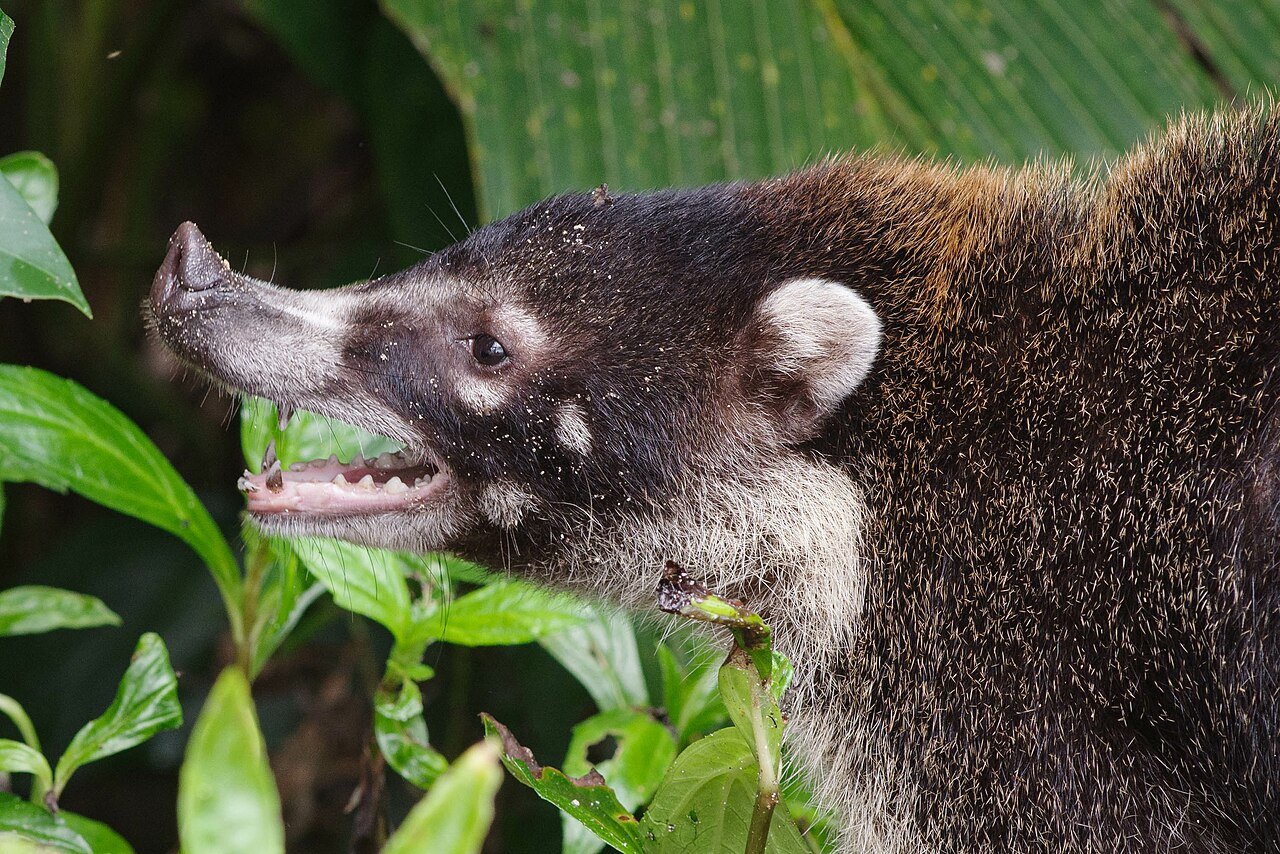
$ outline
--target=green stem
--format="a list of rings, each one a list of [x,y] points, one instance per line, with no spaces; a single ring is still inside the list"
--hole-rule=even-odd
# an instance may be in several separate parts
[[[764,716],[761,701],[763,693],[767,690],[762,685],[752,692],[752,706],[751,727],[758,764],[758,792],[753,811],[745,852],[749,854],[763,854],[766,848],[769,829],[774,810],[780,799],[779,775],[780,757],[774,753],[769,736],[765,729]]]
[[[259,599],[263,580],[270,561],[270,551],[268,543],[264,539],[258,540],[246,559],[246,573],[241,593],[240,616],[241,633],[235,638],[237,645],[237,663],[248,681],[254,678],[253,665],[260,628],[256,624],[258,616]]]

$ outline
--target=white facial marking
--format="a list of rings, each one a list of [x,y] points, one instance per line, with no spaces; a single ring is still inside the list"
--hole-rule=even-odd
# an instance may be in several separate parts
[[[454,387],[459,400],[469,409],[478,413],[489,413],[501,407],[508,397],[510,392],[506,384],[499,379],[474,376],[464,376],[457,381]]]
[[[497,481],[484,487],[482,498],[482,510],[492,523],[507,528],[512,528],[520,523],[533,497],[514,484],[504,481]]]
[[[555,411],[555,434],[561,445],[583,456],[590,455],[592,447],[592,436],[582,409],[578,404],[571,402],[564,402]]]
[[[787,281],[761,301],[760,317],[778,333],[783,341],[776,354],[776,370],[805,378],[814,403],[822,413],[831,411],[860,384],[870,370],[879,349],[881,334],[880,320],[869,304],[854,290],[834,281],[816,278],[804,278]]]

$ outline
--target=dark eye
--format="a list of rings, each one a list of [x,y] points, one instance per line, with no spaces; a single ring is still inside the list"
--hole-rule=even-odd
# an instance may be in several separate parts
[[[473,358],[482,365],[491,366],[499,365],[509,357],[502,343],[492,336],[485,334],[479,334],[471,338],[471,345]]]

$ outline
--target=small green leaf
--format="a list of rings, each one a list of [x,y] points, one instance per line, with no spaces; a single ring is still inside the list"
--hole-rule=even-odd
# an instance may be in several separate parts
[[[167,530],[186,541],[207,563],[220,589],[237,639],[240,635],[240,571],[227,543],[204,507],[146,435],[118,410],[75,383],[36,369],[0,364],[0,480],[31,481],[61,492],[69,488],[89,499]]]
[[[166,648],[158,635],[147,633],[140,638],[131,662],[119,685],[115,699],[103,715],[87,724],[78,732],[58,762],[54,780],[54,796],[60,795],[72,773],[82,765],[122,751],[145,741],[158,732],[180,726],[183,719],[177,696],[176,678],[170,665]]]
[[[16,587],[0,592],[0,636],[41,633],[60,628],[83,628],[107,625],[119,626],[121,619],[96,597],[49,587],[32,585]]]
[[[58,173],[52,161],[42,153],[33,151],[22,151],[0,158],[0,173],[19,193],[45,225],[49,224],[57,207],[58,185]]]
[[[7,739],[0,739],[0,772],[19,773],[30,773],[36,778],[40,791],[47,791],[52,785],[52,773],[47,760],[41,753],[24,743]]]
[[[587,622],[582,625],[542,638],[539,643],[578,679],[602,711],[614,708],[633,708],[650,706],[649,696],[639,656],[634,629],[629,618],[621,612],[602,613],[599,609],[592,607],[586,610]]]
[[[73,269],[46,226],[17,189],[0,175],[0,296],[15,296],[24,299],[57,299],[71,303],[87,316],[93,316],[81,291]]]
[[[381,752],[389,765],[407,781],[424,790],[431,787],[448,766],[444,757],[429,744],[426,726],[423,719],[420,689],[412,682],[406,679],[399,693],[380,692],[375,696],[374,713],[374,733]]]
[[[330,593],[339,606],[371,618],[385,626],[397,640],[406,637],[412,618],[410,596],[400,565],[394,553],[367,548],[339,541],[314,538],[302,538],[290,544],[313,575]]]
[[[214,685],[192,732],[180,774],[178,816],[182,850],[187,854],[271,854],[284,851],[284,833],[279,798],[267,759],[247,681],[241,671],[229,666]]]
[[[703,854],[741,854],[745,847],[757,793],[758,770],[751,749],[737,728],[731,727],[716,732],[695,742],[678,756],[645,813],[642,823],[646,854],[683,854],[693,850]],[[786,812],[779,810],[773,817],[765,850],[771,854],[812,854]]]
[[[7,48],[10,39],[14,30],[14,24],[12,20],[5,15],[3,11],[0,11],[0,82],[4,77]]]
[[[748,653],[735,646],[728,659],[719,669],[718,678],[720,693],[731,720],[755,749],[758,760],[771,762],[776,769],[780,753],[784,720],[768,685],[763,682]]]
[[[638,854],[645,850],[637,819],[618,801],[618,797],[595,770],[580,778],[572,778],[557,769],[539,765],[529,750],[518,743],[508,729],[485,713],[482,718],[487,736],[500,738],[503,748],[503,764],[516,779],[533,789],[540,796],[580,822],[599,837],[625,854]]]
[[[122,836],[105,824],[78,814],[62,810],[59,815],[66,825],[86,840],[94,854],[135,854],[134,849]]]
[[[414,626],[414,637],[438,639],[465,646],[491,646],[523,644],[559,633],[584,623],[589,613],[583,603],[564,595],[551,593],[518,581],[496,581],[454,600],[445,607],[434,609],[427,618]]]
[[[383,854],[419,854],[424,851],[433,854],[477,854],[480,850],[493,819],[495,793],[500,786],[502,775],[497,763],[498,751],[491,743],[481,742],[465,752],[434,785],[429,794],[414,807],[383,849]]]
[[[7,792],[0,792],[0,844],[15,840],[22,840],[40,845],[39,851],[69,852],[73,854],[94,854],[87,841],[59,818],[43,808]]]
[[[669,720],[684,744],[692,737],[719,728],[728,717],[718,692],[718,660],[714,654],[708,654],[705,647],[687,664],[683,664],[667,644],[663,642],[656,649],[663,682],[663,701]]]

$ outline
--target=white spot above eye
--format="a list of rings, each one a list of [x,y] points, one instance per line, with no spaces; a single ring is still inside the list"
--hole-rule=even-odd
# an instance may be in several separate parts
[[[582,409],[577,403],[566,402],[557,407],[554,418],[556,436],[561,445],[584,456],[590,455],[592,447],[592,436]]]

